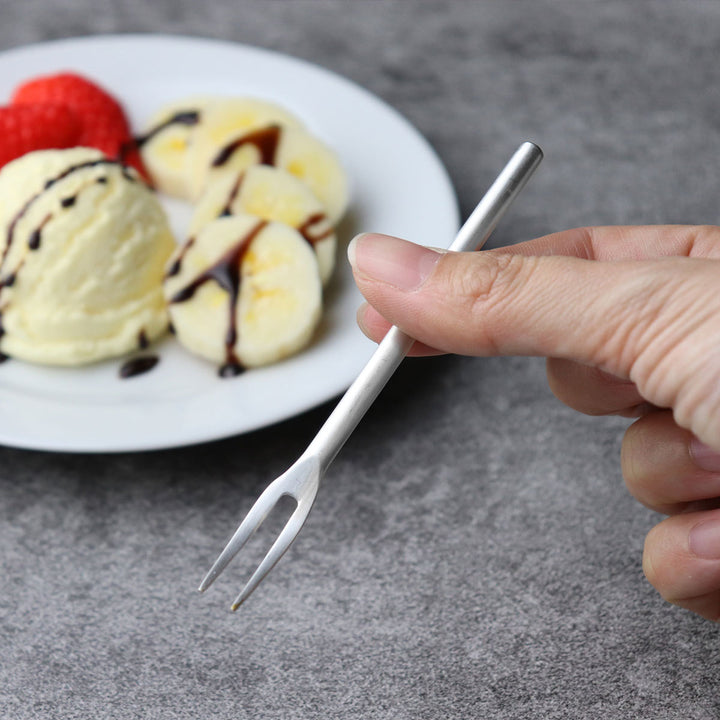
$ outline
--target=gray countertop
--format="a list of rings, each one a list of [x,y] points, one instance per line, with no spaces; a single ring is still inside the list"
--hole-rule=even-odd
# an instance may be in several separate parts
[[[619,449],[626,420],[578,416],[555,400],[545,385],[543,360],[444,358],[406,361],[337,459],[299,541],[238,616],[226,611],[244,573],[237,565],[204,597],[193,588],[263,484],[299,454],[333,405],[327,405],[253,434],[188,448],[139,454],[75,456],[0,448],[0,716],[13,720],[36,718],[303,718],[465,719],[470,718],[634,718],[708,720],[720,717],[720,637],[717,626],[664,603],[642,576],[642,538],[659,517],[632,501],[619,474]],[[161,0],[1,0],[0,50],[53,38],[111,32],[163,32],[215,37],[270,48],[318,63],[358,82],[396,107],[429,139],[450,171],[465,216],[519,140],[532,139],[545,149],[546,163],[490,242],[495,247],[579,224],[719,222],[720,94],[720,3],[681,0],[513,2],[344,0]]]

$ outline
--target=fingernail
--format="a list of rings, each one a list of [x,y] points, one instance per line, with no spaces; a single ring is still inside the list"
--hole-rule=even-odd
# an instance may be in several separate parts
[[[713,472],[720,472],[720,453],[694,437],[690,440],[689,449],[691,457],[697,466],[702,469]]]
[[[690,549],[697,557],[705,559],[720,559],[720,518],[713,518],[713,519],[702,521],[693,527],[690,531],[688,540]]]
[[[442,253],[413,243],[390,236],[374,234],[362,234],[355,237],[348,246],[348,258],[354,270],[367,277],[393,286],[402,291],[411,291],[420,287],[432,272]]]

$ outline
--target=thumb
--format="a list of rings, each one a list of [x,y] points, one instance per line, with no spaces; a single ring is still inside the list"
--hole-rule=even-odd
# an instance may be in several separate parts
[[[702,418],[704,441],[720,445],[720,295],[717,291],[720,265],[716,260],[665,258],[603,262],[559,255],[531,256],[493,251],[478,253],[451,253],[430,249],[388,236],[368,234],[355,238],[348,252],[358,287],[372,306],[384,317],[421,342],[444,351],[472,355],[533,355],[565,358],[600,367],[607,372],[632,379],[648,402],[675,409],[678,422],[694,431]]]

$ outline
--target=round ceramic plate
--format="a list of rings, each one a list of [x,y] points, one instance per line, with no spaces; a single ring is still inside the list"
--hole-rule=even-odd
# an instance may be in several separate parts
[[[145,374],[121,381],[118,372],[122,359],[79,369],[40,367],[13,360],[0,364],[0,444],[35,449],[81,452],[135,451],[180,446],[248,432],[300,413],[339,394],[350,384],[376,347],[361,334],[354,320],[360,301],[343,250],[354,233],[371,230],[394,234],[436,246],[450,242],[459,225],[456,198],[446,172],[433,150],[418,132],[392,108],[362,88],[329,71],[287,56],[237,44],[181,37],[129,35],[64,40],[0,53],[0,103],[7,100],[16,84],[37,75],[69,70],[79,72],[109,88],[122,102],[136,131],[142,128],[152,113],[164,102],[195,94],[247,95],[276,101],[301,117],[311,131],[337,151],[350,179],[353,194],[349,211],[339,230],[340,243],[337,272],[326,293],[324,318],[311,346],[296,356],[272,366],[250,370],[235,378],[221,379],[215,367],[189,354],[169,337],[150,350],[161,358],[156,368]],[[178,239],[182,239],[191,208],[170,200],[164,202]]]

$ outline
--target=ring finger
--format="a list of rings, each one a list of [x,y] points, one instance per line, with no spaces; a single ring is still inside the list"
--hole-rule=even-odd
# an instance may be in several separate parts
[[[623,475],[630,491],[640,502],[657,511],[670,515],[694,509],[720,497],[720,455],[698,442],[691,433],[675,424],[671,411],[658,411],[644,416],[628,429],[623,440],[621,459]]]

